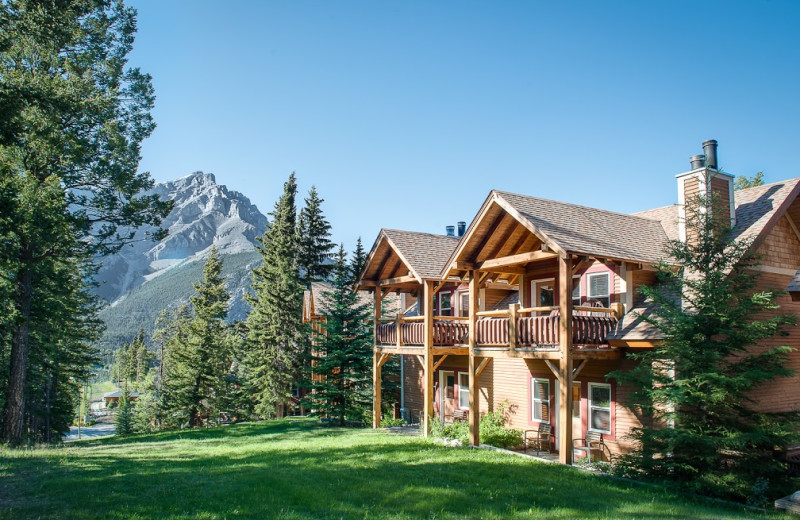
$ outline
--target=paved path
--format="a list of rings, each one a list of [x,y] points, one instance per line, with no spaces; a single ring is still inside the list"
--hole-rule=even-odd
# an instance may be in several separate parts
[[[112,424],[95,424],[97,425],[84,427],[81,428],[81,439],[97,438],[109,436],[115,434],[115,426]],[[67,442],[78,440],[78,427],[72,426],[69,433],[64,437],[64,441]]]

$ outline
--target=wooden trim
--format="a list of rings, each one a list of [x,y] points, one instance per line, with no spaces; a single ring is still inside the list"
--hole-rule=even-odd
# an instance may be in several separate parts
[[[382,377],[381,372],[381,366],[379,362],[379,354],[376,350],[373,354],[373,428],[379,428],[381,420],[381,381]],[[380,354],[381,358],[384,354]]]
[[[572,375],[573,381],[579,374],[585,366],[587,364],[588,360],[586,359],[582,359],[578,364],[577,366],[573,368]]]
[[[459,346],[441,347],[433,346],[432,352],[436,355],[450,354],[451,355],[469,355],[469,350],[467,346]]]
[[[509,318],[508,323],[508,329],[509,347],[511,351],[515,350],[517,343],[517,312],[519,308],[519,304],[518,303],[514,304],[510,304],[508,310],[508,314]]]
[[[800,241],[800,231],[791,217],[787,211],[784,215],[792,229],[794,233],[796,238]]]
[[[478,376],[479,377],[492,359],[488,357],[483,359],[478,367],[477,366],[476,372],[476,376]]]
[[[778,274],[782,275],[793,276],[796,274],[796,270],[785,268],[776,267],[764,265],[751,266],[750,269],[758,271],[765,272],[773,274]]]
[[[383,287],[387,286],[403,284],[408,283],[418,283],[417,279],[411,275],[407,275],[398,277],[375,281],[371,280],[362,281],[360,285],[362,287]]]
[[[433,370],[436,371],[439,367],[445,360],[449,355],[450,354],[443,354],[440,358],[433,366]]]
[[[555,376],[556,380],[560,381],[560,375],[559,371],[558,366],[555,365],[552,360],[548,359],[547,359],[543,361],[553,374]]]
[[[509,267],[532,262],[554,258],[558,256],[556,253],[539,250],[507,256],[484,261],[475,267],[479,270],[487,270],[495,268]]]
[[[572,335],[573,331],[572,314],[572,285],[571,258],[567,255],[559,256],[559,345],[561,357],[559,363],[560,384],[559,389],[560,396],[558,412],[559,416],[558,431],[559,460],[562,464],[571,465],[573,461],[572,438],[572,364]]]
[[[469,321],[468,348],[469,394],[469,413],[468,417],[469,445],[476,446],[480,444],[479,424],[480,420],[480,415],[479,375],[476,370],[475,361],[475,354],[477,323],[479,299],[479,283],[475,276],[475,271],[470,269],[469,274],[470,278],[469,285],[469,309],[468,313]]]
[[[596,360],[613,360],[620,359],[622,355],[621,351],[617,349],[573,349],[572,354],[572,359],[575,360],[581,359]]]
[[[434,387],[433,358],[432,348],[433,346],[433,281],[425,280],[423,289],[424,307],[424,328],[425,332],[424,341],[425,355],[424,353],[425,381],[424,404],[424,419],[423,432],[425,437],[430,436],[430,422],[434,417],[433,403],[434,401],[433,391]]]
[[[486,357],[510,359],[524,359],[547,360],[556,360],[560,359],[560,353],[556,350],[534,350],[517,348],[513,352],[509,350],[507,346],[501,347],[475,347],[475,355],[479,357]]]

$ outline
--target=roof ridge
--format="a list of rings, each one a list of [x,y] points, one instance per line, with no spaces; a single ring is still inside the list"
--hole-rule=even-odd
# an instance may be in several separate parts
[[[381,231],[384,232],[391,232],[408,233],[418,235],[423,235],[438,238],[456,239],[460,239],[461,237],[424,232],[405,230],[386,228],[382,228]]]
[[[641,217],[634,214],[628,214],[594,207],[578,204],[539,197],[517,193],[509,192],[498,190],[492,190],[492,192],[502,195],[508,195],[517,196],[540,201],[552,202],[558,204],[584,209],[606,213],[612,215],[635,218],[645,220],[655,220],[645,217]]]

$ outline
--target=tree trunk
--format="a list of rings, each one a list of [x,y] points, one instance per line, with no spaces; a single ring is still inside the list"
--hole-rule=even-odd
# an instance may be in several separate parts
[[[16,305],[19,315],[12,329],[12,345],[10,358],[10,371],[7,386],[2,436],[3,440],[11,444],[18,444],[22,436],[25,404],[24,399],[29,356],[29,325],[33,295],[33,267],[29,264],[19,272],[16,295]]]

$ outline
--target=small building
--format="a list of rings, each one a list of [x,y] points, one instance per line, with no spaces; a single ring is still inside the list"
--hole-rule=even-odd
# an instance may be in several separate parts
[[[123,390],[118,390],[110,392],[103,394],[103,401],[106,408],[108,408],[111,403],[117,405],[123,394]],[[129,393],[129,398],[132,403],[137,400],[140,394],[134,390]]]

